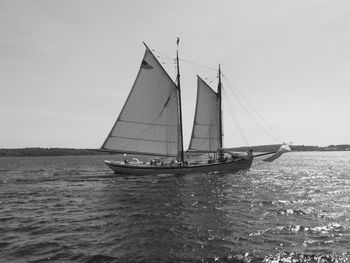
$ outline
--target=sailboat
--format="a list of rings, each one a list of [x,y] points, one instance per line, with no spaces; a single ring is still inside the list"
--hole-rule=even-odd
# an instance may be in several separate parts
[[[131,161],[105,161],[105,164],[118,174],[135,174],[139,175],[150,174],[178,174],[224,172],[236,172],[249,169],[252,164],[254,157],[251,153],[240,155],[225,151],[223,147],[222,100],[221,92],[222,88],[220,65],[218,71],[218,88],[216,93],[204,80],[197,76],[197,96],[195,114],[189,148],[185,155],[212,153],[217,158],[211,158],[205,162],[192,162],[185,158],[183,139],[181,96],[179,61],[178,49],[176,55],[177,71],[176,84],[171,78],[153,53],[144,42],[145,52],[135,81],[124,105],[113,127],[102,145],[100,150],[124,154],[154,156],[158,157],[149,162]],[[159,157],[165,158],[162,162]]]

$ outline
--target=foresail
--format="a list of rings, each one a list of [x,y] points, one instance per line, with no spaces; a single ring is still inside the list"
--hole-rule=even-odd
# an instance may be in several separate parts
[[[219,121],[220,111],[220,102],[217,93],[215,92],[198,76],[197,79],[197,99],[192,134],[188,151],[212,152],[216,152],[219,150],[220,140],[220,125]]]
[[[104,143],[102,149],[115,151],[122,153],[133,153],[168,156],[177,156],[178,147],[178,98],[177,87],[173,81],[165,71],[149,49],[147,48],[137,76],[126,102],[116,122]]]

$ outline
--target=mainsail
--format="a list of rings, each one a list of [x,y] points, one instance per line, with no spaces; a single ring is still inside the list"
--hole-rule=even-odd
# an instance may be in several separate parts
[[[179,131],[178,127],[179,123],[178,98],[178,89],[176,85],[163,68],[149,49],[147,47],[138,74],[125,104],[117,120],[101,148],[105,150],[109,150],[121,153],[128,153],[167,156],[177,156],[178,154],[179,135]]]
[[[197,99],[192,134],[188,151],[211,152],[216,152],[220,150],[220,136],[221,138],[220,129],[220,99],[217,93],[210,88],[198,75],[197,78]]]

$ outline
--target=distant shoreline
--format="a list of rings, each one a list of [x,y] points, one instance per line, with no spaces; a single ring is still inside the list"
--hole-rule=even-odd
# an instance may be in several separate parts
[[[323,147],[308,145],[290,145],[292,151],[300,152],[309,151],[350,151],[350,144],[341,144],[337,145],[331,145]],[[249,151],[247,150],[252,149],[256,152],[265,152],[276,151],[281,145],[282,144],[274,145],[263,145],[259,146],[243,147],[230,148],[230,150],[237,151]]]
[[[50,156],[67,156],[100,155],[109,155],[114,153],[101,151],[98,149],[86,149],[64,148],[49,148],[31,147],[29,148],[5,149],[0,149],[0,157],[27,157]],[[324,147],[315,146],[299,145],[293,145],[292,147],[293,151],[301,152],[302,151],[350,151],[350,144],[342,144],[340,145],[331,145]],[[229,148],[228,150],[240,152],[244,152],[252,149],[256,152],[267,152],[276,151],[280,147],[280,143],[279,145],[265,145],[246,147],[241,147]]]
[[[30,148],[5,149],[0,149],[0,157],[28,157],[51,156],[73,156],[96,155],[108,155],[112,153],[100,151],[99,149],[85,149],[63,148],[46,148],[32,147]]]

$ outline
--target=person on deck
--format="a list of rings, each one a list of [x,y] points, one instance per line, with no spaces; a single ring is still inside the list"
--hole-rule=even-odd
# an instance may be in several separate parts
[[[253,155],[253,149],[251,149],[247,152],[248,158],[251,158]]]

